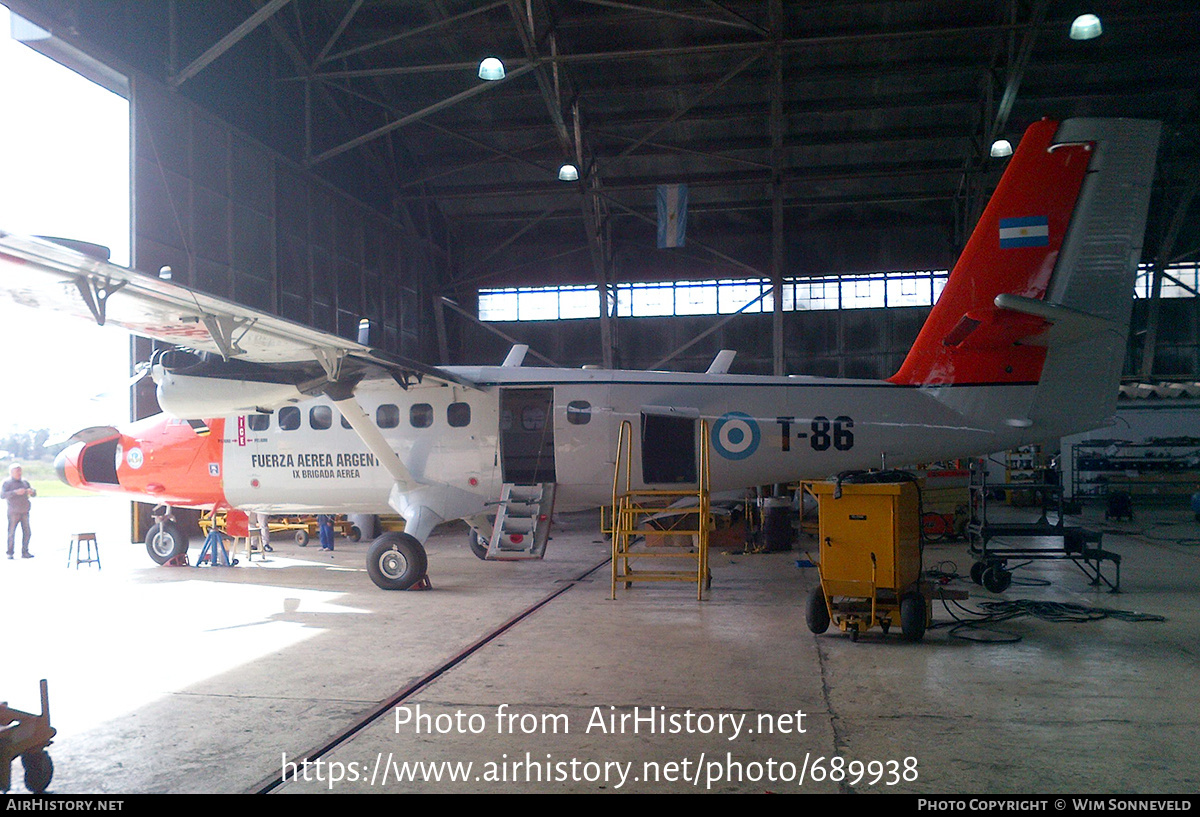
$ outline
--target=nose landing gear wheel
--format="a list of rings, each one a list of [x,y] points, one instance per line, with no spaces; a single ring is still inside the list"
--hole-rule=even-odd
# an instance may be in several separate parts
[[[473,528],[469,532],[468,544],[470,549],[475,556],[482,560],[486,560],[489,548],[488,543],[484,542],[478,533]]]
[[[165,564],[178,556],[187,552],[188,542],[177,524],[168,520],[152,525],[147,534],[145,543],[148,554],[159,565]]]

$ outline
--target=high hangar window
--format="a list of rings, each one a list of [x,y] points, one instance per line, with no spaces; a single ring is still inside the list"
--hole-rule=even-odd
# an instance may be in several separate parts
[[[784,278],[781,307],[783,311],[801,311],[933,305],[944,288],[948,271],[888,271],[862,275],[834,275],[806,278]],[[746,313],[769,313],[773,311],[773,295],[769,278],[687,281],[633,282],[617,284],[617,317],[636,317]],[[599,297],[595,286],[562,286],[494,289],[484,289],[479,291],[479,318],[485,321],[528,321],[599,317]]]

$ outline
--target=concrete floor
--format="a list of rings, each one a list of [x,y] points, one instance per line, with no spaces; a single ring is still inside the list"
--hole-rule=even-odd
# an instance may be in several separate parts
[[[1017,572],[1017,583],[1000,597],[963,580],[950,585],[970,590],[969,608],[998,597],[1057,601],[1163,615],[1165,623],[1056,623],[1026,618],[999,624],[1017,643],[977,643],[934,628],[919,645],[873,631],[854,643],[834,630],[815,638],[804,625],[803,601],[816,572],[795,566],[800,553],[747,555],[713,552],[711,597],[699,603],[686,585],[639,585],[609,601],[608,565],[573,583],[606,558],[607,547],[588,516],[561,517],[545,562],[481,563],[466,549],[465,528],[449,529],[430,540],[432,592],[377,591],[362,567],[366,544],[340,544],[332,557],[287,543],[267,560],[226,568],[156,568],[139,545],[128,545],[127,504],[107,499],[37,499],[33,560],[0,561],[0,607],[6,635],[0,657],[0,698],[23,710],[38,709],[38,678],[49,679],[53,726],[54,793],[245,792],[280,774],[283,763],[324,744],[513,616],[563,587],[566,591],[375,720],[277,790],[281,793],[395,791],[631,791],[995,793],[1187,793],[1200,789],[1197,638],[1200,548],[1175,541],[1200,535],[1186,510],[1149,511],[1105,534],[1105,546],[1123,555],[1121,596],[1096,590],[1071,563],[1037,562]],[[69,533],[93,528],[100,536],[104,569],[64,567]],[[406,762],[472,764],[465,781],[396,781]],[[927,547],[924,563],[967,572],[971,562],[963,545]],[[667,731],[632,727],[634,711],[654,714]],[[22,791],[20,763],[14,765],[14,791]],[[849,779],[829,771],[846,761]],[[934,620],[950,620],[939,603]],[[1084,521],[1103,524],[1093,509]]]

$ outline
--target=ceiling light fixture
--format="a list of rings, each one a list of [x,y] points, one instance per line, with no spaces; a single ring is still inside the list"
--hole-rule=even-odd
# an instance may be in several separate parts
[[[1012,155],[1013,149],[1010,142],[1005,139],[997,139],[992,145],[990,149],[990,156],[993,158],[1004,158]]]
[[[1102,34],[1102,27],[1100,19],[1096,15],[1090,14],[1084,14],[1077,17],[1073,22],[1070,29],[1069,37],[1073,40],[1089,40],[1098,37]]]
[[[487,57],[480,62],[478,74],[479,78],[488,81],[495,81],[504,79],[505,75],[505,70],[502,62],[498,58],[492,57]]]
[[[560,168],[558,174],[558,179],[562,181],[569,182],[577,181],[579,178],[579,173],[576,167],[572,164],[568,163],[564,163]]]

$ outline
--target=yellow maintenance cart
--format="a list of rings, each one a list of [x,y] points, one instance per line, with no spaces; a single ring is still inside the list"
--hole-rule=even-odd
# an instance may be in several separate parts
[[[819,505],[819,564],[820,584],[809,595],[806,612],[808,626],[814,634],[824,633],[832,622],[856,641],[859,634],[878,624],[885,636],[893,624],[899,623],[904,639],[917,642],[923,638],[929,619],[929,601],[920,584],[921,560],[920,500],[918,482],[898,476],[882,477],[896,481],[873,481],[882,478],[872,473],[833,482],[805,483],[804,489],[817,497]]]

